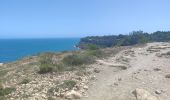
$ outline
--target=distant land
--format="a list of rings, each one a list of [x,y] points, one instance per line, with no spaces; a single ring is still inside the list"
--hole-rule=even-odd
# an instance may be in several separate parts
[[[127,46],[131,45],[140,44],[151,42],[166,42],[170,41],[170,31],[159,31],[151,33],[149,33],[141,31],[134,31],[130,33],[128,34],[130,35],[121,35],[123,34],[118,35],[114,35],[98,36],[90,36],[82,38],[80,40],[79,44],[77,45],[79,48],[86,49],[90,43],[91,44],[96,45],[100,47],[104,47],[121,46]]]

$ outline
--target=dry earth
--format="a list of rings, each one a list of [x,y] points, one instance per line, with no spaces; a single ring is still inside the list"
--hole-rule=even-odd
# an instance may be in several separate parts
[[[80,100],[170,100],[170,79],[164,76],[170,74],[170,55],[166,55],[170,50],[170,43],[150,43],[146,45],[148,46],[142,47],[136,47],[126,50],[124,50],[119,53],[115,56],[111,57],[107,59],[98,60],[98,63],[93,65],[93,66],[99,70],[100,70],[100,73],[96,73],[95,75],[97,79],[93,81],[88,84],[89,88],[87,92],[87,96],[84,97]],[[140,99],[142,98],[136,98],[134,94],[132,93],[136,88],[142,89],[148,91],[151,95],[156,97],[158,99],[149,98]],[[125,66],[128,68],[127,69],[123,67],[123,69],[116,67],[117,65],[118,67]]]

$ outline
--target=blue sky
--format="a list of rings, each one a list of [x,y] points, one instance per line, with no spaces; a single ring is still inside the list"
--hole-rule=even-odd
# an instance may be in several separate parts
[[[163,30],[166,31],[170,30],[170,0],[0,0],[0,38],[45,38],[68,37],[81,37],[91,35],[95,35],[122,34],[126,34],[134,30],[142,30],[147,32],[151,32],[159,30]]]

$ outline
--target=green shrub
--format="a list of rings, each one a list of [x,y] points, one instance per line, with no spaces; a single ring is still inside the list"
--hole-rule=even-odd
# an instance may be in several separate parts
[[[98,57],[102,57],[103,54],[101,50],[88,50],[86,51],[87,55],[92,56]]]
[[[50,97],[48,97],[48,100],[56,100],[54,98]]]
[[[87,47],[87,49],[92,50],[98,50],[99,48],[100,47],[94,44],[88,44]]]
[[[0,96],[4,96],[7,95],[16,90],[15,88],[3,88],[5,89],[1,88],[0,89]]]
[[[52,59],[53,53],[43,53],[45,54],[41,54],[40,57],[40,62],[39,60],[40,64],[39,69],[39,73],[42,74],[50,72],[52,72],[53,68],[51,67],[53,67],[52,63]]]
[[[26,84],[30,82],[30,80],[28,79],[24,79],[19,83],[22,84]]]
[[[8,99],[4,96],[0,96],[0,100],[6,100]]]
[[[65,80],[63,84],[59,85],[59,87],[65,89],[65,88],[72,89],[76,84],[77,83],[73,80]]]
[[[54,65],[50,64],[46,63],[47,64],[41,64],[39,68],[39,73],[42,74],[46,73],[51,72],[53,71],[53,67],[52,66]]]
[[[67,66],[66,66],[62,63],[58,63],[60,64],[55,64],[53,68],[53,71],[57,72],[61,72],[66,70]]]
[[[83,54],[74,54],[64,57],[63,62],[65,64],[71,66],[69,65],[73,66],[77,66],[85,64],[89,64],[93,62],[93,60],[90,56]]]
[[[3,88],[3,85],[1,81],[0,82],[0,89]]]

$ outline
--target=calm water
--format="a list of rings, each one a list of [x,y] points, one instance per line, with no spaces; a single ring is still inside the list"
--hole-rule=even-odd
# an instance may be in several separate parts
[[[77,38],[65,38],[61,39],[61,38],[59,39],[1,39],[0,42],[0,62],[5,63],[5,62],[9,62],[17,60],[27,56],[35,55],[42,52],[48,52],[53,51],[51,52],[60,51],[71,50],[75,50],[77,49],[73,46],[76,45],[79,41],[79,39]]]

